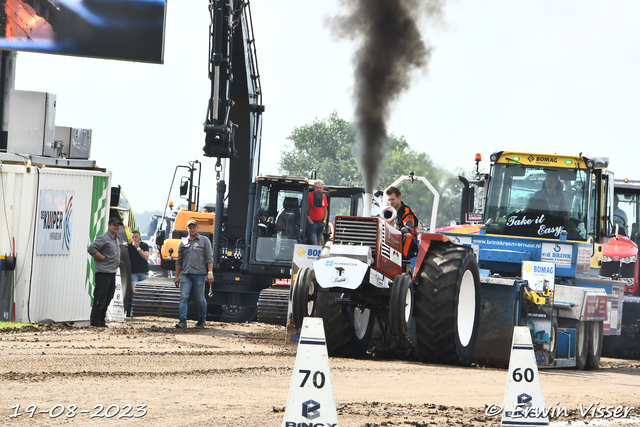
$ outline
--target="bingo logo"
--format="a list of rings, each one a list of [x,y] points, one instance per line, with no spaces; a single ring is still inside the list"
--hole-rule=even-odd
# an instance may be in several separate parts
[[[313,400],[308,400],[302,404],[302,416],[306,418],[311,420],[320,417],[320,403]]]
[[[529,395],[525,393],[523,393],[517,396],[517,400],[518,404],[523,405],[530,407],[532,404],[532,396]]]

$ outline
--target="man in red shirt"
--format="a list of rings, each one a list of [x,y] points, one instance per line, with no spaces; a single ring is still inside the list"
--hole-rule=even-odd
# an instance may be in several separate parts
[[[322,180],[317,180],[314,185],[314,191],[308,196],[307,235],[309,240],[309,244],[314,245],[322,245],[322,235],[326,223],[328,211],[327,210],[328,203],[326,197],[323,193],[324,184]]]

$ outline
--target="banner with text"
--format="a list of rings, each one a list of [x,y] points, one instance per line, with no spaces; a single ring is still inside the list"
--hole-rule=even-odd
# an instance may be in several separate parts
[[[40,208],[38,218],[38,229],[37,254],[59,254],[68,255],[71,244],[71,236],[73,212],[73,204],[74,192],[70,191],[62,191],[42,190],[40,193]]]
[[[1,2],[3,6],[0,10],[0,49],[9,50],[18,50],[66,55],[156,63],[163,63],[166,8],[166,0],[22,0]]]

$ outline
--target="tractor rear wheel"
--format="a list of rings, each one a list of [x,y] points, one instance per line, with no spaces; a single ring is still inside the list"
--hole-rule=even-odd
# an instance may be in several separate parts
[[[597,370],[599,366],[603,342],[603,321],[593,321],[588,323],[588,335],[587,354],[585,368],[587,370]]]
[[[416,298],[414,310],[418,350],[421,358],[427,362],[456,365],[469,364],[478,335],[480,303],[480,284],[479,271],[472,248],[445,243],[431,246],[420,268],[416,290]]]
[[[292,309],[293,321],[296,327],[301,328],[304,317],[308,317],[313,315],[313,313],[317,289],[314,270],[305,267],[299,270],[293,285],[292,292]]]
[[[412,279],[408,274],[403,274],[396,277],[393,283],[389,303],[389,325],[393,333],[402,337],[407,336],[409,332],[410,324],[413,313],[414,297],[414,289]]]
[[[315,316],[323,319],[328,352],[329,356],[336,357],[361,358],[365,355],[371,341],[375,318],[371,313],[370,309],[361,310],[353,304],[343,305],[335,302],[336,298],[340,297],[341,293],[331,292],[318,292],[315,304]]]

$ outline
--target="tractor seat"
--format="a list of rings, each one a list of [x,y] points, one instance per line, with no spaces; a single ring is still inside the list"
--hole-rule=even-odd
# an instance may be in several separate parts
[[[283,207],[278,214],[276,218],[276,232],[282,237],[290,239],[297,239],[299,235],[301,214],[298,199],[293,197],[286,197],[283,203]]]

